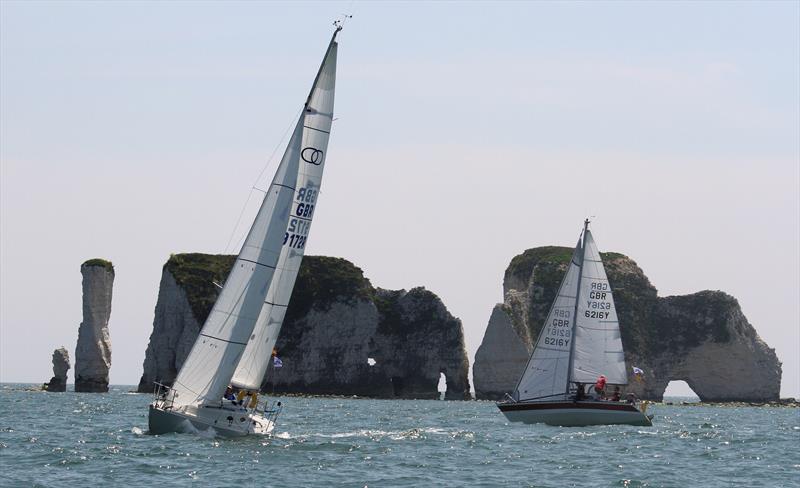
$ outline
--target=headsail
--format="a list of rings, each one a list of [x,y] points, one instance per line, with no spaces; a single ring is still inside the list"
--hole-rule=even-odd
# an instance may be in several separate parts
[[[594,383],[601,374],[606,376],[608,384],[627,384],[627,374],[621,337],[613,296],[601,258],[591,233],[587,228],[584,234],[584,248],[580,284],[578,292],[577,313],[570,382]]]
[[[255,390],[260,387],[283,321],[303,256],[321,184],[333,114],[337,54],[336,29],[309,96],[301,121],[303,120],[301,156],[293,202],[277,267],[255,327],[231,381],[232,385],[239,388]]]
[[[580,269],[581,243],[579,239],[574,251],[567,270],[546,320],[541,330],[532,355],[518,384],[514,398],[519,401],[541,398],[550,398],[566,394],[565,386],[567,382],[570,363],[570,351],[573,332],[574,315]]]

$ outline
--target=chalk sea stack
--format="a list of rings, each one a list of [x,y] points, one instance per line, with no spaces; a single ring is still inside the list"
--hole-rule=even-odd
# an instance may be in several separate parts
[[[434,293],[420,287],[409,290],[386,290],[374,287],[359,268],[344,259],[320,256],[306,256],[303,261],[277,344],[283,367],[273,371],[271,362],[262,390],[292,393],[356,395],[383,398],[438,398],[437,386],[442,372],[447,380],[446,399],[463,399],[469,396],[468,363],[461,321],[452,316]],[[152,332],[145,357],[143,374],[138,388],[139,392],[153,392],[153,382],[169,384],[173,382],[216,298],[218,290],[213,282],[223,283],[236,256],[196,254],[176,254],[164,265]]]
[[[111,361],[111,344],[108,327],[111,310],[113,281],[115,275],[112,263],[102,259],[90,259],[81,265],[83,299],[83,320],[80,324],[75,356],[75,392],[108,392],[109,372]]]
[[[720,291],[705,291],[683,296],[658,297],[656,289],[633,260],[621,254],[610,252],[601,254],[614,295],[629,374],[628,390],[646,399],[661,400],[668,383],[673,380],[684,380],[703,401],[774,401],[779,399],[781,365],[774,351],[763,342],[743,314],[735,298]],[[513,390],[525,366],[567,267],[572,252],[571,248],[550,246],[530,249],[513,258],[504,275],[504,303],[494,306],[481,346],[477,351],[473,371],[477,398],[497,400]],[[634,381],[631,366],[636,366],[646,371],[645,382]]]
[[[45,386],[47,392],[66,392],[67,376],[68,371],[70,368],[70,361],[68,351],[63,347],[55,349],[52,356],[53,370],[53,376]]]

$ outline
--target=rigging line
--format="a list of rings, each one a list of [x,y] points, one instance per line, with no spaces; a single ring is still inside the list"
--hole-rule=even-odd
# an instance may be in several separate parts
[[[284,142],[288,134],[298,119],[303,109],[301,108],[295,115],[281,138],[273,150],[252,186],[244,203],[223,252],[225,254],[232,252],[231,245],[254,191],[257,190],[262,191],[257,186],[262,177],[272,162],[277,152],[284,144]]]

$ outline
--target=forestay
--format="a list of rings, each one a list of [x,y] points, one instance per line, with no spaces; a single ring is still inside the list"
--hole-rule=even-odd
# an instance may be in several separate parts
[[[336,33],[335,32],[309,96],[301,121],[303,122],[302,141],[296,188],[287,227],[282,235],[283,244],[275,273],[251,336],[231,381],[232,386],[244,389],[256,390],[260,388],[265,373],[283,321],[303,256],[320,189],[333,115],[337,53]]]
[[[515,399],[521,401],[541,398],[552,399],[559,395],[566,395],[570,360],[570,353],[573,331],[573,316],[575,309],[580,269],[581,243],[579,239],[574,251],[566,273],[546,320],[540,332],[531,357],[519,382],[515,394]]]
[[[605,375],[609,384],[627,384],[627,376],[620,330],[612,293],[601,258],[591,233],[587,228],[584,234],[584,246],[577,306],[575,340],[570,381],[584,383],[594,383],[601,374]]]
[[[174,407],[207,402],[219,402],[236,368],[263,304],[281,252],[289,215],[293,203],[304,132],[304,118],[300,117],[283,157],[241,250],[213,307],[173,385],[175,396]]]

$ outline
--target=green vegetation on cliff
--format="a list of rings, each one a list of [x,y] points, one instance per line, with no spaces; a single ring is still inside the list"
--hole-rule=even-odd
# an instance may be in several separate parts
[[[437,323],[443,319],[439,312],[439,299],[434,293],[422,287],[415,287],[409,291],[401,290],[393,290],[377,289],[373,299],[380,315],[380,319],[378,328],[379,332],[387,334],[404,334],[411,330],[424,330],[424,324]],[[408,313],[402,304],[414,303],[413,314]]]
[[[546,262],[552,264],[567,264],[571,257],[574,249],[560,246],[545,246],[526,250],[521,254],[514,257],[511,262],[506,271],[506,277],[512,276],[517,279],[525,280],[530,277],[536,266],[541,262]]]
[[[109,271],[113,273],[114,269],[112,262],[101,258],[94,258],[86,261],[82,264],[82,268],[84,266],[89,267],[93,266],[102,267]]]
[[[228,255],[215,255],[196,253],[187,253],[185,254],[173,254],[164,266],[170,273],[186,294],[196,320],[201,324],[205,321],[217,298],[219,290],[214,283],[223,284],[235,261],[236,256]]]
[[[313,309],[325,312],[336,302],[350,303],[360,300],[371,301],[375,304],[381,317],[379,328],[386,333],[401,333],[413,329],[419,323],[440,320],[438,316],[438,297],[421,286],[408,291],[375,289],[364,275],[362,270],[345,259],[322,256],[304,256],[289,304],[286,320],[291,321],[303,318]],[[192,253],[188,254],[173,254],[164,266],[184,291],[197,321],[202,324],[210,312],[219,292],[214,282],[223,284],[237,256]],[[412,318],[405,313],[401,300],[415,302],[415,312]]]
[[[664,297],[660,302],[659,311],[654,322],[654,329],[658,337],[659,347],[666,347],[682,350],[694,348],[709,340],[716,343],[725,343],[731,340],[731,332],[727,325],[730,321],[730,310],[740,310],[738,302],[735,298],[723,292],[707,290],[688,295]],[[692,327],[684,327],[676,334],[675,322],[692,324]],[[736,330],[742,336],[752,336],[751,330]]]
[[[614,296],[623,342],[628,350],[652,354],[664,348],[691,349],[709,340],[719,343],[728,342],[731,338],[726,311],[739,308],[733,297],[721,292],[704,291],[690,295],[658,299],[656,290],[635,262],[623,254],[615,252],[606,252],[601,255]],[[533,299],[528,310],[528,323],[532,339],[537,337],[567,268],[573,249],[559,246],[546,246],[526,250],[513,258],[506,271],[506,279],[512,278],[518,283],[527,283],[534,276]],[[683,327],[678,335],[675,329],[676,321],[685,324],[692,323],[692,327]],[[508,315],[516,320],[516,314],[505,304]]]
[[[369,280],[363,276],[363,271],[352,263],[344,259],[324,256],[304,256],[292,295],[287,313],[287,320],[304,316],[313,308],[321,310],[328,310],[333,303],[344,298],[349,302],[360,299],[369,300],[375,292]]]

